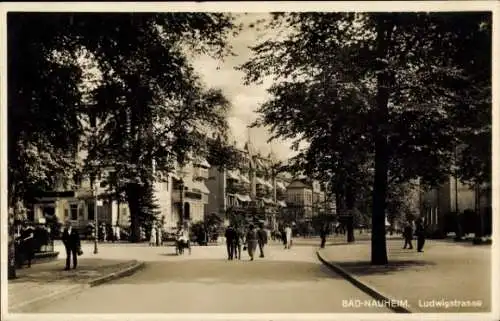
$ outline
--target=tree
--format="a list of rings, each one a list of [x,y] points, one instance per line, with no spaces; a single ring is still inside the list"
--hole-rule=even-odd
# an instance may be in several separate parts
[[[207,160],[211,165],[220,169],[220,170],[225,169],[231,170],[239,168],[241,166],[242,156],[240,151],[233,145],[229,144],[227,136],[223,137],[222,135],[218,134],[213,138],[207,140],[208,149],[207,156]]]
[[[82,74],[72,57],[62,57],[55,53],[71,51],[72,45],[66,38],[63,30],[58,28],[57,21],[39,19],[39,16],[16,13],[9,13],[7,18],[8,38],[8,72],[7,76],[8,84],[8,127],[7,131],[8,147],[8,207],[14,210],[19,202],[24,203],[32,201],[40,191],[51,190],[64,181],[60,178],[71,177],[75,167],[74,156],[75,150],[81,131],[78,116],[80,109],[81,94],[77,87]],[[9,277],[15,277],[15,270],[12,265],[15,254],[13,241],[9,245]],[[13,226],[9,225],[10,234],[13,239]]]
[[[90,94],[90,118],[97,119],[98,126],[93,126],[93,139],[88,139],[86,147],[89,151],[86,172],[100,171],[104,168],[112,166],[117,180],[115,185],[124,190],[131,213],[132,240],[139,240],[139,230],[145,205],[141,196],[153,181],[164,179],[168,173],[173,171],[176,163],[185,164],[191,156],[206,152],[208,130],[226,131],[225,114],[230,105],[219,90],[206,90],[189,62],[186,52],[186,47],[193,51],[221,56],[226,53],[224,39],[233,26],[231,17],[220,14],[183,13],[159,14],[74,15],[72,21],[73,29],[102,76],[96,87]]]
[[[472,83],[464,63],[471,54],[462,45],[467,37],[475,37],[482,32],[482,22],[491,20],[491,15],[483,13],[463,13],[459,14],[435,13],[273,13],[269,28],[285,27],[288,31],[278,38],[265,40],[253,48],[254,57],[242,66],[249,83],[257,82],[271,75],[276,83],[268,90],[273,97],[262,106],[263,124],[269,126],[276,137],[296,139],[296,147],[301,139],[327,147],[334,137],[343,142],[326,152],[355,166],[345,166],[347,174],[356,173],[364,161],[353,161],[372,154],[374,170],[372,216],[372,264],[387,264],[385,230],[385,217],[388,187],[392,184],[418,178],[429,185],[438,185],[451,171],[456,125],[449,116],[461,105],[469,105],[466,87]],[[349,157],[349,144],[358,147],[353,157]],[[316,149],[310,158],[326,157]],[[295,104],[292,97],[301,103]],[[356,133],[349,137],[349,131]],[[341,177],[339,183],[347,178]]]

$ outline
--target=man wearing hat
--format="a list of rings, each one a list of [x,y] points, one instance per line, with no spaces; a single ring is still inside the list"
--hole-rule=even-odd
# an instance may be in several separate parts
[[[72,255],[73,269],[76,269],[77,265],[77,257],[81,252],[81,246],[79,234],[77,230],[73,228],[70,221],[66,221],[65,228],[62,235],[62,240],[65,247],[66,253],[66,262],[65,271],[70,269],[70,258]]]

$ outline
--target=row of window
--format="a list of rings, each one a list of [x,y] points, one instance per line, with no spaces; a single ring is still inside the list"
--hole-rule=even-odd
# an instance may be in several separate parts
[[[64,215],[65,219],[70,218],[68,219],[74,220],[83,219],[84,217],[85,211],[85,207],[78,204],[71,204],[70,203],[69,208],[65,208],[64,213]],[[95,218],[94,203],[95,202],[88,202],[87,204],[86,202],[87,212],[87,216],[88,220],[92,220]]]
[[[426,224],[435,225],[437,225],[439,220],[439,214],[438,207],[433,207],[435,208],[427,208],[426,211],[426,217],[425,215]]]
[[[306,202],[308,203],[312,203],[312,194],[306,193],[305,195],[301,193],[299,194],[289,194],[288,197],[288,201],[292,202],[293,203],[302,203]]]

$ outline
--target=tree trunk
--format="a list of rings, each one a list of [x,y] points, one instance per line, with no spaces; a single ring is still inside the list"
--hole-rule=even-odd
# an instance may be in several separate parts
[[[475,204],[477,219],[477,225],[476,230],[475,237],[477,240],[481,240],[484,235],[484,220],[482,210],[481,212],[480,199],[481,195],[480,194],[480,186],[476,183],[475,190]]]
[[[384,265],[388,263],[386,244],[385,214],[388,185],[388,159],[389,161],[387,134],[388,117],[389,81],[388,67],[384,62],[387,50],[387,38],[386,31],[391,30],[386,24],[383,14],[377,16],[377,37],[378,57],[382,59],[379,68],[377,76],[377,98],[376,96],[377,128],[375,130],[375,169],[373,191],[372,224],[372,233],[371,244],[372,248],[371,259],[371,264],[376,265]]]
[[[354,229],[354,215],[355,199],[354,192],[351,186],[350,185],[346,187],[346,199],[345,197],[346,203],[347,212],[348,216],[346,222],[347,238],[347,242],[350,243],[355,242]]]
[[[139,185],[135,183],[127,184],[126,190],[126,194],[130,213],[130,219],[131,223],[130,228],[130,242],[136,243],[141,241],[140,224],[140,200],[139,202],[140,189]]]
[[[10,192],[8,197],[9,201],[8,226],[8,233],[9,237],[8,246],[8,280],[17,278],[16,271],[16,257],[15,234],[15,229],[14,225],[15,217],[16,213],[14,211],[15,207],[14,186],[11,186]]]

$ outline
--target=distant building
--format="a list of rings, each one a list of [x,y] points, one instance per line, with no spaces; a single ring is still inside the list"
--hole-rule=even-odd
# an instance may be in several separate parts
[[[336,214],[335,204],[331,199],[327,197],[319,182],[306,177],[294,178],[287,187],[286,193],[287,213],[288,216],[295,221],[310,221],[315,216],[326,214]]]
[[[206,210],[209,200],[210,191],[206,184],[209,177],[209,171],[211,167],[206,160],[202,158],[198,158],[181,168],[178,166],[176,171],[170,175],[173,179],[173,185],[171,196],[172,203],[171,214],[169,217],[165,217],[165,227],[170,230],[176,229],[181,221],[193,223],[203,221]]]
[[[464,184],[452,177],[450,177],[446,182],[439,187],[425,192],[421,192],[420,197],[420,211],[421,215],[429,226],[428,228],[431,233],[444,235],[450,232],[456,232],[458,223],[457,212],[461,216],[463,232],[467,233],[471,233],[475,232],[479,219],[479,215],[482,215],[484,227],[486,234],[491,234],[491,184],[486,184],[479,187]]]
[[[264,157],[252,149],[251,144],[247,144],[244,149],[240,150],[241,161],[240,166],[236,169],[230,170],[212,167],[210,170],[207,185],[210,191],[208,204],[206,208],[206,214],[215,213],[221,217],[227,219],[230,213],[239,213],[250,216],[255,215],[265,220],[270,227],[277,227],[276,216],[280,209],[286,207],[285,198],[286,184],[284,180],[275,175],[272,170],[273,161],[272,157]]]

